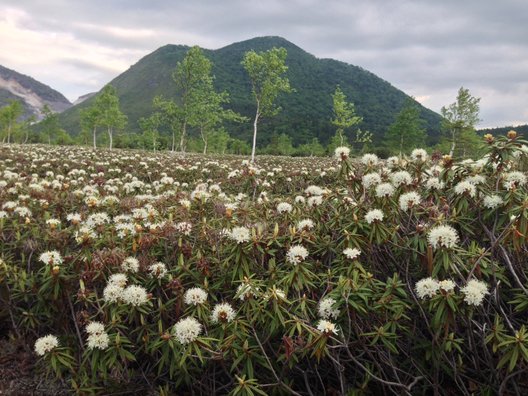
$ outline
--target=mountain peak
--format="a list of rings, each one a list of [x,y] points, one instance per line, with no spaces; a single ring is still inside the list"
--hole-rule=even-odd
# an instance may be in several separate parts
[[[354,103],[359,116],[364,117],[360,129],[372,132],[376,143],[382,142],[385,133],[394,120],[409,96],[374,74],[357,66],[329,59],[319,59],[282,37],[276,36],[263,36],[237,42],[215,50],[205,49],[203,54],[212,62],[216,88],[218,92],[226,91],[230,96],[229,108],[251,119],[254,115],[255,104],[251,92],[251,83],[241,63],[245,52],[252,50],[263,51],[276,47],[284,47],[288,52],[286,60],[287,74],[294,93],[280,96],[276,102],[283,110],[275,117],[264,120],[259,130],[259,143],[264,145],[270,142],[272,137],[284,133],[290,136],[295,144],[303,144],[318,138],[320,142],[327,143],[335,133],[335,128],[330,121],[332,117],[332,95],[339,84],[349,101]],[[110,82],[117,90],[122,108],[129,120],[129,131],[139,132],[138,120],[153,113],[152,100],[159,95],[179,101],[179,94],[172,78],[173,72],[178,63],[182,61],[190,47],[181,45],[166,45],[148,55]],[[433,144],[438,139],[440,116],[416,102]],[[91,104],[93,97],[60,115],[66,129],[76,134],[79,129],[79,110]],[[248,141],[252,135],[252,129],[249,123],[225,125],[231,136]]]

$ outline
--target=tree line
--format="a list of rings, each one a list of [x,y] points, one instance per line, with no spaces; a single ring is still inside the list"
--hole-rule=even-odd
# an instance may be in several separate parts
[[[111,85],[106,85],[96,97],[92,105],[80,112],[81,132],[75,140],[61,129],[57,115],[46,105],[43,110],[43,119],[38,126],[38,133],[32,135],[29,126],[35,119],[20,121],[23,110],[20,101],[13,101],[0,109],[0,135],[4,143],[15,141],[24,143],[38,141],[50,144],[79,144],[92,145],[95,150],[99,144],[106,144],[110,150],[115,146],[159,150],[166,149],[176,152],[194,151],[251,155],[252,162],[257,152],[258,127],[261,122],[278,114],[281,109],[276,105],[279,95],[291,93],[294,89],[286,76],[288,68],[286,64],[287,52],[284,48],[274,48],[263,52],[247,51],[241,62],[248,75],[255,107],[255,112],[252,120],[226,108],[229,103],[229,92],[216,92],[212,70],[212,63],[196,45],[188,51],[182,61],[177,63],[172,75],[178,94],[176,98],[154,97],[152,104],[152,114],[139,120],[142,134],[126,134],[127,116],[120,110],[119,99],[116,89]],[[377,152],[381,156],[409,153],[412,149],[426,146],[426,131],[415,101],[409,98],[388,130],[382,145],[373,146],[371,132],[361,129],[362,118],[356,111],[354,104],[348,100],[338,84],[332,96],[333,112],[330,122],[335,128],[335,135],[325,148],[316,137],[307,143],[294,147],[290,136],[285,133],[272,135],[269,145],[259,148],[258,152],[263,154],[320,156],[330,154],[339,146],[349,146],[358,154],[367,151]],[[479,99],[472,96],[468,89],[461,87],[455,102],[441,109],[443,138],[439,144],[431,149],[449,153],[453,156],[466,157],[478,154],[479,142],[475,127],[479,121]],[[252,122],[253,134],[251,143],[230,137],[224,126],[225,121],[241,123]]]

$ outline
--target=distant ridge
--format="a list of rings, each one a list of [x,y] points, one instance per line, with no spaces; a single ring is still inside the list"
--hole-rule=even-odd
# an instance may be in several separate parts
[[[46,104],[55,112],[61,112],[73,106],[62,94],[46,85],[28,76],[7,68],[0,65],[0,107],[6,105],[12,100],[18,100],[22,102],[24,109],[24,119],[34,115],[38,119],[42,119],[42,109]]]
[[[204,54],[213,62],[216,89],[229,92],[231,100],[227,107],[249,117],[253,116],[254,108],[249,81],[240,63],[245,52],[249,50],[263,51],[275,47],[284,47],[289,52],[286,62],[289,67],[287,75],[295,92],[280,97],[278,102],[283,109],[279,115],[270,120],[265,120],[259,130],[259,144],[267,144],[274,134],[285,133],[292,137],[294,144],[306,143],[316,136],[325,144],[335,133],[335,128],[329,123],[332,116],[332,100],[331,95],[339,84],[349,100],[354,102],[357,112],[365,120],[358,126],[363,130],[370,130],[374,135],[375,143],[379,143],[409,96],[389,83],[363,68],[331,59],[319,59],[284,38],[273,36],[255,38],[231,44],[216,50],[204,50]],[[171,76],[177,62],[181,61],[190,47],[181,45],[165,45],[144,57],[126,71],[110,82],[117,89],[122,109],[129,119],[129,132],[139,131],[138,119],[152,113],[152,99],[158,94],[170,99],[176,97],[176,88]],[[79,134],[79,110],[91,105],[93,97],[67,110],[61,116],[62,125],[72,134]],[[438,141],[441,116],[417,103],[432,145]],[[228,132],[235,137],[249,141],[252,132],[250,123],[227,126]]]

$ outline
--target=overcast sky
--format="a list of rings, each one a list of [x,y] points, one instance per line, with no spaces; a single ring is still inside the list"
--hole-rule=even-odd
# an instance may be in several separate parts
[[[257,36],[274,35],[283,37],[318,57],[332,58],[363,67],[381,77],[435,111],[455,101],[458,89],[462,86],[481,99],[481,127],[511,125],[528,123],[528,0],[267,0],[263,1],[239,0],[2,0],[0,4],[0,64],[33,77],[59,91],[73,102],[80,95],[98,90],[144,56],[165,44],[199,45],[205,48],[214,49]]]

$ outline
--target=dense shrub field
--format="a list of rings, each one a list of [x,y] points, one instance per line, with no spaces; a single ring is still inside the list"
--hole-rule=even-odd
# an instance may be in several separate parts
[[[289,394],[303,395],[410,394],[416,395],[527,394],[528,332],[528,275],[526,242],[528,234],[527,143],[510,131],[507,137],[485,137],[486,157],[457,163],[448,157],[415,150],[409,158],[393,157],[383,161],[371,154],[352,160],[347,148],[337,148],[335,158],[259,157],[254,165],[238,157],[210,157],[134,151],[94,151],[84,148],[11,145],[0,146],[0,316],[11,340],[23,340],[34,355],[40,374],[57,377],[78,394],[221,394],[244,395]]]

